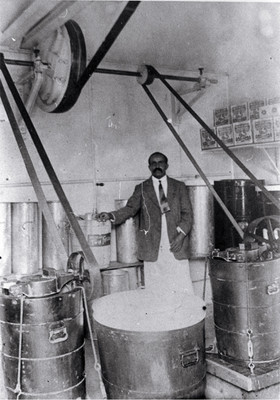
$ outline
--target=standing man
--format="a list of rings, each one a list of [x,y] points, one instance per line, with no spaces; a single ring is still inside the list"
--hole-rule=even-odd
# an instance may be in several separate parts
[[[168,160],[166,156],[158,151],[149,156],[148,165],[151,172],[151,177],[135,187],[134,192],[127,202],[126,206],[116,211],[109,212],[101,212],[97,217],[102,221],[111,220],[114,225],[122,224],[127,219],[139,213],[138,250],[138,259],[144,261],[145,281],[145,287],[157,290],[174,291],[184,291],[193,295],[193,288],[190,276],[188,256],[189,256],[189,235],[192,225],[192,209],[185,184],[166,175],[168,167]]]

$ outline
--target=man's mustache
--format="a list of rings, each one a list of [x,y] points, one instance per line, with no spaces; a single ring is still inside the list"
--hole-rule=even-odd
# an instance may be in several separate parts
[[[154,172],[159,171],[159,172],[163,172],[164,171],[160,168],[156,168],[155,167]]]

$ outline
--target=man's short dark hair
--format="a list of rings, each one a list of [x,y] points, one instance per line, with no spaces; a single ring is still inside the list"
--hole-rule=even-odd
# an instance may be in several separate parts
[[[164,157],[166,164],[168,164],[168,160],[167,156],[160,152],[153,152],[155,153],[151,154],[148,160],[148,164],[150,165],[151,158],[154,156],[160,156]]]

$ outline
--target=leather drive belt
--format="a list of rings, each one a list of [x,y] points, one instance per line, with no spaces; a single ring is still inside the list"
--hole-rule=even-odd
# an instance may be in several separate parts
[[[35,128],[15,86],[5,63],[3,54],[0,54],[0,62],[1,70],[5,78],[14,99],[29,132],[39,155],[56,193],[63,207],[69,221],[70,225],[74,232],[80,244],[93,279],[92,286],[92,292],[90,297],[99,298],[102,294],[102,284],[99,266],[95,258],[71,207],[49,159]],[[50,212],[39,181],[36,174],[23,140],[20,140],[21,134],[15,117],[11,108],[2,83],[0,79],[0,95],[12,128],[14,134],[24,160],[26,167],[28,166],[28,172],[38,199],[39,205],[49,226],[50,226],[53,234],[57,237],[54,230],[55,225],[52,216]]]

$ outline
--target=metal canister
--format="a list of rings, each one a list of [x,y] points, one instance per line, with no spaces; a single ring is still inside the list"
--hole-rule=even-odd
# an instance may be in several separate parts
[[[11,244],[12,240],[11,231],[11,203],[0,203],[0,276],[4,277],[12,273],[11,257]]]
[[[123,224],[116,226],[116,241],[117,261],[123,263],[134,263],[138,262],[137,253],[137,237],[138,221],[137,217],[127,219]],[[126,199],[119,199],[115,201],[115,206],[116,210],[120,209],[126,205],[127,201]]]
[[[257,188],[258,211],[258,215],[259,217],[272,215],[279,215],[279,210],[272,201],[265,196],[262,191],[261,191]],[[276,200],[280,201],[280,186],[278,185],[270,185],[266,186],[266,188],[270,193],[270,194],[274,196]]]
[[[113,399],[160,399],[167,398],[200,399],[204,397],[206,370],[204,342],[204,321],[205,317],[204,302],[198,297],[177,292],[169,295],[165,293],[156,293],[147,289],[115,293],[98,299],[93,302],[93,311],[94,325],[96,330],[101,362],[103,378],[108,398]]]
[[[190,235],[190,257],[193,259],[201,258],[209,255],[214,246],[214,209],[213,196],[207,186],[187,186],[187,188],[192,206],[193,212],[193,222],[192,229]]]
[[[121,270],[114,270],[102,271],[101,276],[102,276],[103,292],[104,295],[108,295],[112,293],[118,292],[125,291],[129,290],[129,278],[128,271],[126,271],[119,269]]]
[[[63,208],[61,203],[57,201],[58,202],[48,202],[48,206],[52,215],[59,234],[61,238],[63,245],[65,249],[65,254],[60,254],[53,237],[49,230],[46,222],[43,216],[42,223],[42,262],[43,268],[52,266],[57,269],[65,269],[66,265],[64,263],[65,256],[69,254],[69,248],[70,226],[65,212]]]
[[[228,361],[240,361],[247,364],[251,361],[255,364],[280,360],[280,259],[276,259],[262,262],[242,263],[230,262],[213,258],[210,262],[210,269],[209,273],[212,287],[214,312],[214,318],[218,352],[220,356]]]
[[[243,231],[246,228],[250,222],[258,217],[257,197],[257,193],[253,182],[249,180],[239,179],[235,179],[231,180],[214,181],[214,188],[217,193],[236,221],[240,226]],[[215,199],[214,204],[215,236],[215,247],[224,250],[229,247],[237,247],[241,240],[239,235],[217,201]]]
[[[30,202],[23,203],[12,203],[12,273],[21,275],[33,273],[38,271],[40,267],[40,260],[39,255],[40,251],[39,240],[39,222],[38,203]]]
[[[102,222],[96,220],[92,214],[87,214],[78,221],[84,234],[93,253],[100,267],[108,267],[110,263],[111,255],[111,225],[110,221]],[[71,252],[76,252],[82,250],[79,242],[73,230],[70,230],[71,247],[70,245]]]
[[[58,286],[55,278],[48,278],[38,275],[24,276],[19,280],[5,282],[1,284],[0,307],[1,357],[2,357],[5,388],[9,399],[15,399],[19,397],[25,399],[70,399],[85,398],[84,323],[82,292],[81,287],[75,287],[58,291]]]

